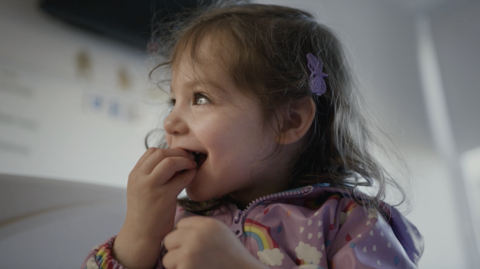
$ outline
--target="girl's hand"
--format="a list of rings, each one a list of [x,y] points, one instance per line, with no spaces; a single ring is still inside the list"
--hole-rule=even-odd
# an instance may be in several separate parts
[[[176,209],[176,200],[181,191],[189,184],[196,174],[196,165],[193,154],[181,149],[164,149],[150,148],[145,152],[129,175],[127,189],[127,211],[125,221],[113,245],[113,253],[115,258],[127,268],[150,268],[154,266],[159,254],[162,240],[173,228]]]
[[[168,269],[219,269],[230,268],[269,269],[266,265],[261,264],[255,257],[251,255],[238,239],[226,225],[216,220],[210,218],[193,216],[185,218],[180,220],[177,225],[177,229],[172,232],[165,237],[164,245],[168,251],[163,260],[163,266]]]

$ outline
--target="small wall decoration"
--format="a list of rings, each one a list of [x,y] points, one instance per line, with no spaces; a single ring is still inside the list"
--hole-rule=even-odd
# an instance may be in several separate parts
[[[91,58],[87,50],[80,50],[76,55],[75,59],[76,73],[78,77],[86,79],[90,79],[92,76],[92,65]]]
[[[131,77],[127,69],[127,68],[122,66],[122,67],[119,68],[117,72],[118,82],[119,86],[124,90],[129,90],[131,87]]]

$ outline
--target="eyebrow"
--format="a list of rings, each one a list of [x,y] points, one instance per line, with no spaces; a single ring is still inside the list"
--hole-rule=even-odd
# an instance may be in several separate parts
[[[222,87],[217,83],[216,84],[213,80],[207,79],[195,79],[186,83],[185,87],[190,89],[193,88],[200,87],[204,88],[207,93],[212,92],[207,86],[211,86],[216,89],[220,91],[223,95],[228,95],[228,92]],[[170,92],[172,93],[174,92],[174,88],[170,84]]]

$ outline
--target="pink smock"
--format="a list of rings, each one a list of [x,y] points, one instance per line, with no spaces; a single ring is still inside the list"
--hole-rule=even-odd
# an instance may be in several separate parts
[[[416,227],[403,216],[399,211],[385,203],[380,204],[380,210],[359,205],[343,190],[319,184],[265,196],[252,202],[244,211],[233,205],[217,209],[208,216],[224,223],[235,233],[248,251],[262,263],[272,268],[305,269],[350,268],[362,269],[371,268],[417,268],[424,248],[423,239]],[[91,250],[81,268],[90,269],[104,268],[121,269],[125,268],[111,256],[111,250],[115,237],[111,237],[104,243]],[[195,215],[178,206],[175,221]],[[160,253],[156,268],[163,268],[161,262],[162,256]]]

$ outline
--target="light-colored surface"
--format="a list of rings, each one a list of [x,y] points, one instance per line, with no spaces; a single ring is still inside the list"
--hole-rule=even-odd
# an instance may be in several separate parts
[[[89,184],[30,177],[24,177],[0,174],[0,260],[2,269],[29,268],[78,268],[91,248],[117,233],[122,225],[126,211],[126,202],[125,189]]]

